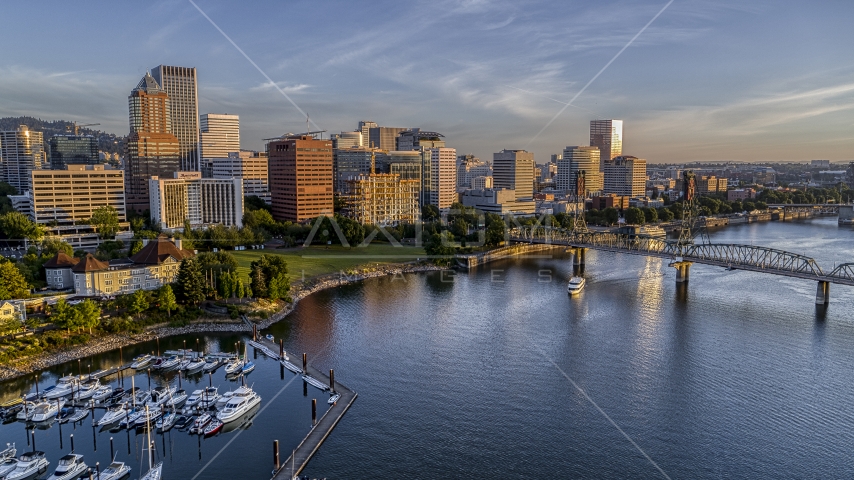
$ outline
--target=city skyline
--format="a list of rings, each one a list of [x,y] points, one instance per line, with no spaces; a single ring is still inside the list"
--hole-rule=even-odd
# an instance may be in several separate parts
[[[270,84],[190,2],[163,2],[150,5],[111,5],[94,15],[65,4],[54,4],[51,16],[35,16],[38,6],[20,5],[8,13],[11,21],[0,37],[12,47],[26,37],[28,49],[10,48],[0,76],[0,116],[30,115],[42,118],[99,122],[104,131],[127,135],[127,90],[153,65],[179,65],[198,69],[199,112],[227,112],[241,116],[243,148],[263,150],[263,138],[305,130],[306,119],[277,89],[281,89],[328,134],[353,129],[359,120],[371,120],[382,126],[401,125],[443,132],[456,151],[486,158],[503,148],[533,151],[539,164],[568,145],[586,145],[589,120],[615,118],[625,120],[623,153],[646,158],[649,162],[847,160],[854,157],[854,142],[850,135],[853,84],[847,79],[854,68],[846,48],[853,34],[843,24],[854,12],[854,5],[836,3],[819,8],[793,3],[766,2],[750,5],[675,1],[534,141],[536,133],[665,6],[667,2],[536,4],[441,3],[415,18],[381,3],[365,7],[339,2],[321,10],[306,4],[279,9],[267,4],[241,8],[229,4],[210,1],[196,3],[277,85]],[[69,56],[55,45],[73,31],[76,41],[89,46],[84,54]],[[298,22],[289,29],[274,28],[290,15],[329,19],[325,22]],[[38,18],[44,35],[31,38],[31,18]],[[372,20],[370,32],[361,26]]]

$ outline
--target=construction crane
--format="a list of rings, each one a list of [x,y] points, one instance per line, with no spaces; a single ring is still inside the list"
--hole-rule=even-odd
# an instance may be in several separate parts
[[[79,129],[82,127],[86,127],[97,126],[101,125],[100,123],[84,124],[81,125],[76,122],[72,122],[72,126],[66,126],[66,130],[71,131],[72,131],[75,136],[79,135]]]

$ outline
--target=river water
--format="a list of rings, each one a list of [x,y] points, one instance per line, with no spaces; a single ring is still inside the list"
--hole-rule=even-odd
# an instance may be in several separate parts
[[[374,279],[313,295],[303,300],[289,318],[268,330],[294,352],[306,352],[319,369],[335,368],[336,379],[359,393],[359,398],[311,462],[305,474],[330,478],[522,478],[547,476],[565,478],[849,478],[854,476],[854,408],[854,318],[854,288],[831,285],[831,305],[825,309],[814,306],[815,282],[694,264],[689,284],[678,286],[666,260],[588,251],[585,273],[589,284],[579,296],[570,298],[564,289],[573,269],[568,256],[559,252],[490,264],[470,273],[429,273]],[[310,399],[325,407],[326,395],[302,382],[270,360],[259,358],[259,367],[247,379],[263,396],[262,410],[243,428],[204,440],[176,431],[156,436],[159,458],[165,460],[164,478],[198,479],[270,478],[273,439],[280,440],[283,460],[310,428]],[[828,271],[836,263],[854,260],[851,229],[837,227],[834,217],[793,223],[774,222],[734,226],[711,232],[712,242],[762,245],[807,254]],[[93,434],[90,417],[81,425],[36,429],[37,448],[47,452],[54,468],[74,432],[76,449],[91,463],[109,463],[109,438],[113,436],[119,460],[129,461],[138,477],[144,437],[122,432]],[[23,422],[0,425],[0,441],[15,441],[22,450],[29,440]],[[207,350],[233,350],[239,335],[208,335],[197,337]],[[121,362],[118,351],[81,361],[83,371]],[[212,382],[225,390],[233,388],[221,370],[211,377],[191,378],[189,389]],[[60,374],[79,371],[77,361],[42,374],[41,385],[52,385]],[[196,335],[161,340],[159,348],[195,347]],[[4,397],[32,387],[32,378],[3,383]],[[123,350],[123,358],[158,348],[155,342]],[[148,386],[143,372],[135,377],[136,385]],[[153,383],[171,380],[154,376]]]

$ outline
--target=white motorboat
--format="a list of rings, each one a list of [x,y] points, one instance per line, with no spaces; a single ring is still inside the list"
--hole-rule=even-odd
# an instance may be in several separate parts
[[[181,389],[183,390],[178,390],[172,394],[169,400],[164,404],[168,407],[174,409],[180,406],[184,402],[188,399],[188,395],[187,395],[185,390]]]
[[[179,363],[177,369],[180,370],[186,370],[186,367],[190,364],[191,360],[189,359],[182,359]]]
[[[146,410],[138,417],[134,423],[137,428],[141,428],[156,422],[163,414],[163,413],[159,408],[155,407],[153,409],[151,405],[146,405]]]
[[[99,480],[118,480],[123,478],[129,474],[131,467],[122,462],[118,462],[114,461],[111,465],[101,472],[99,476],[95,477]]]
[[[54,399],[63,397],[73,394],[79,382],[78,378],[71,376],[67,376],[59,379],[54,389],[52,389],[43,396],[47,399]]]
[[[203,358],[199,357],[199,358],[190,359],[189,363],[182,369],[188,372],[193,372],[201,370],[205,366],[206,362]]]
[[[573,276],[570,280],[567,287],[567,292],[571,295],[577,294],[581,292],[586,285],[586,281],[583,277]]]
[[[24,402],[23,408],[15,415],[17,420],[27,421],[31,420],[34,412],[34,410],[37,404],[35,402],[31,402],[27,401],[29,402]]]
[[[177,419],[178,415],[174,412],[168,412],[156,421],[156,428],[162,432],[165,432],[171,429]]]
[[[226,365],[225,370],[226,375],[231,375],[236,373],[240,371],[243,367],[243,362],[240,360],[234,360]]]
[[[214,406],[218,410],[222,410],[228,402],[228,401],[232,399],[235,391],[229,391],[219,396]]]
[[[334,393],[328,400],[328,404],[334,404],[340,399],[341,395],[337,393]]]
[[[7,474],[2,480],[26,480],[34,478],[45,472],[48,467],[50,462],[45,459],[45,453],[40,451],[34,451],[23,454],[18,458],[16,468]]]
[[[84,409],[86,408],[82,408],[77,410],[71,415],[66,419],[70,423],[74,423],[82,420],[88,416],[90,410]]]
[[[203,433],[204,427],[209,423],[210,423],[213,417],[207,413],[203,413],[197,417],[193,423],[192,427],[190,429],[190,434],[199,434]]]
[[[119,425],[120,428],[130,428],[134,426],[137,419],[144,415],[144,409],[137,409],[128,410],[125,417],[120,420]]]
[[[309,375],[305,374],[301,378],[307,383],[323,391],[329,390],[329,386]]]
[[[94,425],[102,427],[111,425],[117,423],[123,419],[124,419],[127,414],[127,409],[126,411],[127,404],[118,404],[109,408],[106,412]]]
[[[202,368],[203,371],[206,372],[212,371],[219,367],[221,363],[219,359],[212,357],[207,357],[204,364]]]
[[[17,459],[11,458],[0,462],[0,479],[4,478],[6,474],[12,471],[16,468],[18,463]]]
[[[114,391],[113,387],[106,385],[102,385],[96,390],[92,396],[92,398],[96,403],[100,403],[107,399],[111,396]]]
[[[154,359],[152,355],[148,354],[144,354],[134,358],[131,367],[138,370],[146,367],[151,364]]]
[[[93,396],[101,385],[98,380],[90,380],[79,385],[79,387],[73,393],[73,398],[76,400],[82,400],[87,399]]]
[[[168,402],[172,395],[176,391],[176,387],[168,386],[163,386],[157,387],[151,392],[151,397],[149,403],[155,406],[159,406]]]
[[[163,361],[159,361],[156,365],[159,370],[169,370],[178,367],[181,362],[181,359],[174,355],[170,356],[171,357],[160,359]]]
[[[206,409],[212,406],[215,406],[217,401],[220,397],[217,392],[219,388],[211,386],[204,389],[201,399],[198,403],[198,407],[202,409]]]
[[[83,455],[75,454],[68,454],[61,458],[58,462],[56,470],[47,480],[69,480],[76,479],[88,469],[88,467],[84,461]]]
[[[193,390],[192,394],[188,398],[185,404],[185,409],[189,407],[190,408],[195,407],[202,399],[204,393],[204,389]]]
[[[44,422],[56,419],[57,414],[64,404],[64,400],[58,400],[56,401],[44,402],[37,404],[33,410],[33,414],[31,420],[33,422]]]
[[[0,461],[3,461],[14,458],[17,452],[16,448],[14,443],[6,443],[6,449],[0,451]]]
[[[224,423],[227,423],[236,420],[253,407],[261,403],[261,397],[250,388],[244,386],[235,390],[232,398],[228,401],[223,409],[217,414],[217,418]]]

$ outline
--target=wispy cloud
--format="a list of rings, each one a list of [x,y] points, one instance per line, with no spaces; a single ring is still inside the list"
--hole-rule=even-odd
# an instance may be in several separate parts
[[[280,90],[290,94],[300,92],[311,88],[311,85],[305,84],[297,84],[291,85],[281,82],[275,84],[271,82],[265,82],[261,84],[250,88],[249,90],[253,92],[262,91],[278,91]]]

